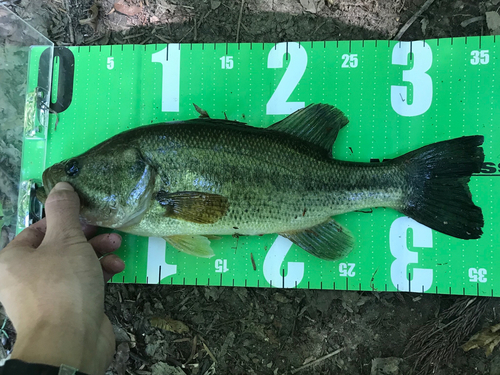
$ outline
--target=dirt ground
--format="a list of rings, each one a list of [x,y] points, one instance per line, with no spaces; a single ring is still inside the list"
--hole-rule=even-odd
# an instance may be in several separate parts
[[[465,352],[459,347],[476,332],[499,322],[496,311],[500,306],[498,300],[412,294],[204,287],[179,287],[136,285],[107,285],[106,310],[115,327],[118,347],[116,358],[106,374],[178,374],[353,374],[390,375],[415,373],[500,375],[500,352],[497,348],[488,357],[482,348]],[[423,7],[425,0],[150,0],[82,0],[4,1],[0,1],[59,45],[186,42],[265,42],[325,40],[393,39],[407,22]],[[485,14],[500,9],[500,0],[480,1],[467,0],[455,1],[435,0],[421,15],[417,16],[400,40],[410,40],[491,34]],[[12,154],[21,146],[12,134],[2,133],[0,141],[0,158]],[[0,359],[13,345],[15,334],[9,322],[0,332]],[[0,182],[10,188],[0,188],[4,208],[9,197],[3,192],[12,190],[13,176],[2,178],[4,169],[0,169]],[[0,310],[0,329],[3,321]]]

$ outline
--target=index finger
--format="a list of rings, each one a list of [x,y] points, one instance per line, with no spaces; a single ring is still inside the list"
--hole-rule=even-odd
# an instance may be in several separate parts
[[[37,248],[41,243],[45,236],[46,230],[46,222],[45,218],[33,224],[19,233],[10,243],[13,244],[21,245],[33,248]]]
[[[39,221],[33,224],[26,228],[17,235],[11,242],[20,245],[36,248],[40,245],[45,235],[47,227],[46,221],[45,217]],[[84,233],[86,238],[89,239],[96,233],[97,227],[86,224],[81,222],[81,227]]]

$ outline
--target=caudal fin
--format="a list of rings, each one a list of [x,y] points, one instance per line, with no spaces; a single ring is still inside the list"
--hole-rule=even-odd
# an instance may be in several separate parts
[[[421,148],[404,155],[394,161],[401,162],[406,170],[408,186],[407,194],[400,211],[417,221],[435,230],[454,237],[464,239],[476,239],[481,236],[484,223],[483,215],[481,209],[473,203],[471,194],[468,185],[471,175],[480,171],[484,158],[484,153],[482,147],[484,136],[468,136],[435,143]]]

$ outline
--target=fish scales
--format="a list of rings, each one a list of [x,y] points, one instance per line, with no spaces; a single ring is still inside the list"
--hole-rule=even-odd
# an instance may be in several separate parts
[[[122,135],[123,139],[118,138],[114,141],[140,149],[147,160],[159,172],[155,190],[208,192],[228,197],[229,209],[226,216],[214,224],[201,224],[165,218],[164,209],[157,203],[148,211],[141,223],[126,230],[136,234],[231,234],[251,235],[294,230],[324,222],[328,217],[350,211],[377,206],[393,207],[398,205],[403,193],[404,177],[397,165],[341,162],[330,158],[315,145],[279,132],[239,125],[218,126],[203,120],[187,122],[136,129]]]

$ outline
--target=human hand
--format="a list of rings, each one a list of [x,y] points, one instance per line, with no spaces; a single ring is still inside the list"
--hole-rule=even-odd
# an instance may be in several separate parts
[[[40,363],[58,366],[66,364],[89,374],[103,374],[111,362],[115,349],[115,339],[110,321],[104,313],[104,283],[113,275],[124,270],[124,262],[115,255],[107,255],[99,261],[98,257],[118,249],[122,243],[119,234],[102,234],[87,240],[94,228],[82,227],[79,221],[80,200],[69,183],[58,183],[50,193],[45,204],[46,218],[25,229],[5,248],[0,253],[0,299],[18,334],[11,358],[33,363]]]

